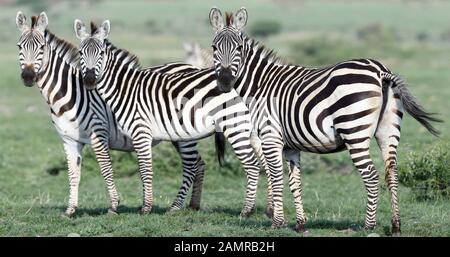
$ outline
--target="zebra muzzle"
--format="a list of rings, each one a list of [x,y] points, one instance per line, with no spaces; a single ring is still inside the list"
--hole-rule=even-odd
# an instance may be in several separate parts
[[[32,66],[27,66],[22,70],[21,77],[25,86],[29,87],[33,86],[36,79],[36,74]]]
[[[83,83],[86,88],[86,89],[91,90],[95,89],[96,83],[96,78],[94,70],[88,70],[85,74],[83,78]]]
[[[231,69],[230,67],[224,68],[226,67],[222,67],[221,71],[218,73],[217,77],[217,81],[218,87],[221,92],[230,92],[233,86],[236,79],[232,74]]]

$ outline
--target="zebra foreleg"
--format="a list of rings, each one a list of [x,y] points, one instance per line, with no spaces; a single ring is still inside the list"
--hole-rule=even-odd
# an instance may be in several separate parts
[[[153,205],[153,198],[152,181],[153,177],[152,164],[152,138],[147,131],[138,130],[132,136],[133,140],[133,145],[137,155],[139,165],[140,177],[143,184],[143,204],[141,210],[141,214],[146,214],[150,213]]]
[[[81,154],[84,145],[80,143],[73,141],[64,140],[64,147],[66,155],[68,166],[69,188],[69,199],[68,206],[64,214],[65,216],[72,217],[75,213],[78,206],[78,191],[81,173],[81,164],[82,158]]]
[[[267,204],[265,214],[266,212],[267,217],[271,218],[272,220],[273,216],[273,204],[272,189],[269,170],[262,148],[262,143],[256,132],[252,132],[251,135],[250,141],[253,148],[258,158],[260,165],[261,169],[265,171],[267,176]]]
[[[201,159],[197,149],[197,143],[194,141],[191,142],[175,142],[173,143],[177,149],[178,153],[179,153],[182,160],[183,168],[183,181],[176,198],[171,206],[170,211],[180,210],[183,207],[186,196],[195,178],[199,171],[199,162]],[[196,203],[199,208],[200,199],[196,199]],[[196,188],[197,194],[199,189]],[[199,182],[202,183],[202,181]]]
[[[286,158],[289,169],[289,186],[294,198],[294,202],[296,210],[296,222],[295,231],[300,232],[305,231],[305,227],[306,219],[303,207],[302,196],[301,175],[299,151],[290,149],[288,149],[283,151],[283,154]]]
[[[111,158],[109,152],[108,138],[107,135],[102,135],[98,133],[92,133],[91,140],[92,148],[96,156],[97,161],[100,167],[101,173],[106,183],[108,192],[110,198],[111,206],[108,210],[108,214],[117,214],[117,208],[120,202],[120,200],[114,181],[112,165]]]
[[[236,155],[242,164],[246,173],[247,179],[247,184],[246,197],[244,206],[241,211],[240,216],[243,217],[248,217],[253,211],[255,207],[256,195],[257,187],[259,176],[260,168],[258,158],[251,144],[250,136],[250,132],[245,130],[239,127],[234,127],[226,128],[226,127],[222,129],[224,134],[228,141],[231,145]]]
[[[273,219],[272,228],[279,228],[285,225],[284,213],[283,208],[283,168],[282,153],[283,145],[281,140],[277,143],[271,140],[267,140],[263,139],[263,144],[262,144],[264,155],[267,161],[270,172],[270,176],[272,188],[273,205],[274,209],[273,214]]]

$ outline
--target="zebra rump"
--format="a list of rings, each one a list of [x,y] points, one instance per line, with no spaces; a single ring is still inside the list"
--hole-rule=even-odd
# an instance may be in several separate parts
[[[436,113],[431,113],[427,111],[419,104],[417,100],[407,87],[405,80],[398,75],[394,74],[386,74],[385,78],[388,80],[393,82],[392,88],[394,92],[399,96],[404,108],[407,112],[410,115],[421,124],[432,134],[439,137],[440,131],[435,128],[430,122],[442,122],[444,121],[435,117]]]

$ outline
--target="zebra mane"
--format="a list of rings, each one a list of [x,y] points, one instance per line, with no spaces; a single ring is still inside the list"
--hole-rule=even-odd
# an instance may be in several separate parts
[[[131,53],[127,50],[119,48],[114,45],[108,40],[106,38],[105,42],[108,48],[110,48],[112,51],[121,53],[127,57],[123,59],[126,65],[133,69],[141,69],[141,64],[140,66],[139,60],[137,56]]]
[[[77,67],[80,59],[78,48],[71,43],[65,40],[59,38],[48,30],[45,31],[46,39],[51,48],[52,49],[57,52],[58,56],[65,60],[66,63],[72,66],[73,66]]]
[[[269,62],[274,63],[280,65],[292,65],[286,58],[282,57],[279,56],[275,50],[274,50],[263,45],[263,44],[256,40],[251,38],[246,35],[244,35],[245,42],[246,40],[251,48],[253,48],[255,52],[261,51],[260,58],[262,58],[268,61]]]

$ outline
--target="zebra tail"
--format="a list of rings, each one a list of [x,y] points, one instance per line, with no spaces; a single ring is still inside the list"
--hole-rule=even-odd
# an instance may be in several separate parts
[[[439,137],[440,131],[435,128],[430,122],[442,122],[444,121],[435,117],[436,113],[432,113],[428,112],[419,104],[417,100],[412,94],[407,87],[406,83],[399,75],[388,73],[382,73],[383,79],[393,82],[394,83],[390,85],[394,92],[398,94],[403,105],[408,114],[410,115],[421,124],[432,134]]]
[[[220,166],[223,166],[224,162],[224,158],[226,147],[226,140],[224,134],[221,132],[216,132],[215,135],[215,144],[217,157],[219,162]]]

